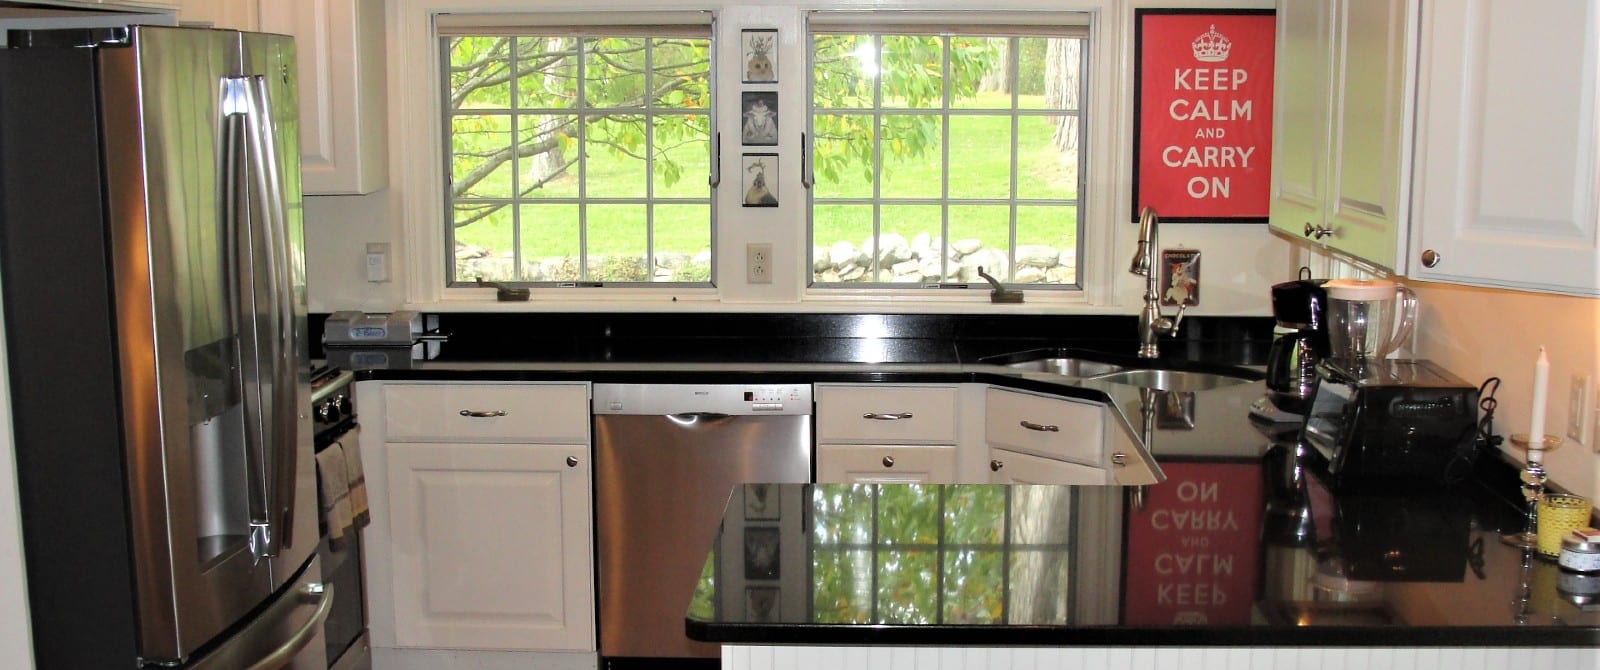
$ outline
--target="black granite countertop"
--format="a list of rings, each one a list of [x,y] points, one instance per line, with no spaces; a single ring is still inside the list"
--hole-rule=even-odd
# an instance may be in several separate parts
[[[1255,461],[1164,462],[1168,481],[1143,490],[1129,487],[1060,487],[968,485],[747,485],[733,490],[685,622],[689,638],[721,643],[922,645],[1595,646],[1600,641],[1600,577],[1575,575],[1499,542],[1500,529],[1517,526],[1517,510],[1474,489],[1332,493],[1301,457],[1280,448]]]

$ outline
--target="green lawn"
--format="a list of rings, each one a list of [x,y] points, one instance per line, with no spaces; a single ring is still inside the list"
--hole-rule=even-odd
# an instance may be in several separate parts
[[[1007,117],[972,116],[952,118],[950,132],[950,197],[1004,199],[1009,197],[1011,125]],[[1024,117],[1019,125],[1018,198],[1072,199],[1076,197],[1075,166],[1065,166],[1050,140],[1053,126],[1043,117]],[[532,203],[522,206],[522,252],[525,258],[576,256],[580,229],[577,205]],[[587,238],[590,255],[641,255],[646,246],[646,207],[641,205],[594,205],[587,212]],[[657,252],[697,253],[710,247],[709,208],[706,204],[660,204],[654,208],[654,244]],[[646,193],[646,162],[597,143],[589,147],[587,171],[589,196],[643,197]],[[920,157],[885,156],[882,197],[937,198],[942,185],[937,145]],[[1017,244],[1073,245],[1076,231],[1073,208],[1024,204],[1018,211]],[[682,175],[669,186],[661,161],[652,176],[656,196],[707,198],[708,151],[703,143],[679,145],[668,153]],[[956,205],[951,206],[949,239],[975,238],[1002,248],[1007,241],[1009,212],[1007,206]],[[871,207],[820,203],[814,215],[815,238],[824,247],[842,239],[858,245],[871,234]],[[881,212],[882,230],[911,238],[920,233],[940,235],[939,207],[885,204]],[[512,247],[513,208],[505,207],[486,219],[455,229],[457,241],[499,252]],[[817,198],[871,197],[871,184],[862,165],[851,165],[835,183],[818,175]],[[799,161],[791,157],[781,165],[784,182],[780,197],[784,207],[803,206],[805,196],[793,179]],[[724,147],[724,188],[740,189],[739,153],[769,148]],[[511,173],[508,168],[499,170],[474,189],[475,194],[509,194]],[[539,193],[568,197],[577,195],[577,169],[551,182]],[[509,127],[481,133],[478,142],[505,144],[509,139]],[[1004,96],[989,93],[990,97],[964,107],[997,107]],[[722,216],[721,225],[738,225],[740,211]],[[1024,96],[1023,108],[1037,108],[1040,101]],[[702,116],[693,120],[704,129]],[[818,153],[829,150],[819,142]]]

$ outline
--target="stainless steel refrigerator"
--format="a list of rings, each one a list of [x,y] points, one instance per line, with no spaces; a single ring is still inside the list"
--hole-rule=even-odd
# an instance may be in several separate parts
[[[334,594],[322,586],[315,551],[319,539],[309,393],[294,43],[287,37],[201,29],[134,27],[13,33],[0,56],[0,274],[32,636],[38,667],[72,669],[180,665],[193,668],[326,667],[320,624]]]

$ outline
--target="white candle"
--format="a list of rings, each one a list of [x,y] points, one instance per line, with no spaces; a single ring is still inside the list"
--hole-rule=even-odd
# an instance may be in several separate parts
[[[1541,346],[1536,364],[1533,383],[1533,393],[1531,411],[1531,423],[1529,431],[1530,450],[1529,455],[1529,460],[1537,460],[1536,450],[1542,449],[1543,444],[1549,370],[1549,364],[1545,349]]]

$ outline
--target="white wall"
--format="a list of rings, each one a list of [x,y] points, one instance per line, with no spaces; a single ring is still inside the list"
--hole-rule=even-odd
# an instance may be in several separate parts
[[[1085,236],[1113,234],[1112,242],[1091,248],[1081,267],[1102,282],[1089,304],[1048,303],[1040,298],[1020,306],[994,306],[982,301],[819,300],[803,291],[804,259],[807,253],[805,197],[785,197],[779,208],[742,211],[733,192],[718,193],[719,290],[706,300],[670,302],[662,294],[628,303],[537,299],[507,307],[481,291],[479,302],[435,301],[407,269],[428,275],[416,261],[430,262],[433,251],[407,242],[405,228],[432,225],[431,221],[411,221],[406,210],[408,173],[434,161],[431,151],[404,122],[418,108],[416,92],[432,82],[399,74],[420,56],[413,46],[417,8],[435,0],[388,0],[391,188],[365,196],[308,197],[305,205],[311,309],[317,313],[349,308],[380,312],[405,306],[441,310],[558,310],[753,311],[1044,312],[1136,313],[1144,280],[1125,271],[1138,234],[1131,217],[1132,50],[1133,12],[1136,7],[1273,7],[1271,0],[1084,0],[1056,3],[1016,0],[985,3],[984,8],[1046,6],[1052,9],[1088,8],[1098,12],[1103,38],[1116,46],[1096,90],[1109,92],[1112,124],[1107,133],[1112,151],[1096,164],[1109,166],[1090,175],[1090,197],[1102,201],[1085,219],[1098,228]],[[1282,269],[1288,243],[1266,233],[1264,225],[1167,224],[1162,229],[1162,246],[1198,248],[1204,252],[1202,304],[1190,312],[1197,315],[1267,315],[1267,286],[1290,277]],[[780,110],[784,119],[803,118],[806,76],[800,25],[804,10],[815,8],[972,8],[972,4],[953,0],[816,0],[803,6],[760,1],[709,3],[686,0],[615,0],[599,3],[559,0],[539,5],[546,9],[645,7],[660,9],[717,9],[723,47],[736,44],[740,28],[780,27]],[[744,283],[741,251],[749,241],[772,241],[778,277],[793,279],[765,286]],[[718,75],[719,121],[725,137],[736,137],[739,82],[735,58],[722,58]],[[391,242],[395,282],[366,283],[363,262],[368,242]],[[786,133],[778,150],[785,166],[799,166],[798,133]],[[784,169],[782,193],[802,194],[798,169]],[[724,161],[737,161],[738,147],[724,147]],[[481,0],[476,7],[508,7],[502,0]],[[423,120],[428,142],[437,137],[430,118]]]

